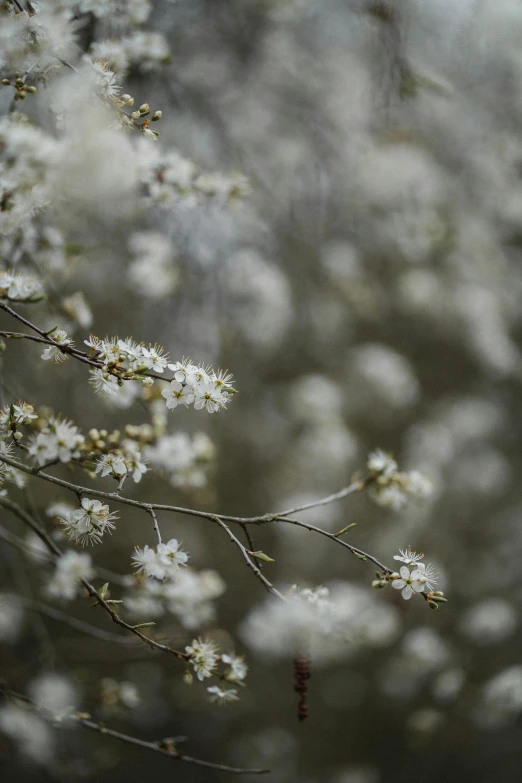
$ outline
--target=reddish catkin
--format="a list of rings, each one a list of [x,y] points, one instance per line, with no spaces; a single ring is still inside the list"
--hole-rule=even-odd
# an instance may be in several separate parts
[[[307,701],[308,685],[308,681],[311,676],[311,661],[308,656],[301,654],[294,658],[294,665],[295,683],[294,690],[299,693],[298,712],[298,721],[304,721],[308,715],[308,705]]]

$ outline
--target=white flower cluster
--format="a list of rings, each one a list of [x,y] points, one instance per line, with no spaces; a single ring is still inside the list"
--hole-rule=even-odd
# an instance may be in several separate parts
[[[175,579],[180,566],[186,565],[189,557],[187,553],[180,549],[180,545],[177,539],[172,539],[165,543],[159,543],[155,550],[147,545],[142,549],[136,547],[136,554],[132,556],[133,565],[137,569],[138,573],[142,572],[148,577],[154,577],[160,580],[167,578]]]
[[[47,592],[50,596],[63,600],[73,600],[77,595],[80,588],[82,579],[88,579],[92,577],[94,573],[90,556],[84,553],[80,554],[72,550],[68,550],[58,559],[55,571],[47,585]]]
[[[205,368],[194,364],[184,358],[181,362],[167,365],[173,371],[174,376],[168,388],[161,392],[166,401],[167,408],[174,409],[179,405],[188,406],[193,403],[195,409],[206,409],[210,414],[228,405],[230,395],[234,393],[232,385],[232,376],[226,372],[220,371],[216,374],[210,367]]]
[[[80,448],[85,442],[84,436],[80,433],[77,427],[69,421],[51,417],[48,421],[46,427],[29,441],[28,454],[41,466],[54,460],[66,463],[81,456]]]
[[[53,360],[57,363],[63,362],[68,358],[67,354],[60,350],[59,346],[51,345],[46,347],[41,355],[41,358],[46,361]],[[63,347],[73,347],[74,343],[68,336],[64,330],[58,330],[53,332],[51,336],[53,340]]]
[[[96,18],[103,19],[110,15],[112,24],[122,27],[142,24],[148,19],[152,10],[152,4],[147,0],[79,0],[78,5],[80,13],[92,13]]]
[[[193,667],[197,677],[201,681],[212,676],[216,669],[220,658],[217,645],[211,641],[203,641],[200,639],[194,639],[190,645],[185,647],[185,651],[190,658],[190,662]]]
[[[6,405],[0,412],[0,430],[10,430],[15,431],[18,426],[30,423],[34,419],[38,418],[32,405],[20,400],[16,404]]]
[[[181,204],[185,207],[195,207],[210,198],[222,206],[231,201],[240,200],[249,194],[250,186],[247,178],[239,174],[225,175],[218,173],[207,174],[201,173],[198,165],[193,161],[184,157],[175,150],[171,150],[163,155],[158,151],[156,158],[150,158],[143,172],[143,185],[147,187],[150,204],[169,209]]]
[[[148,619],[162,616],[166,611],[175,616],[184,628],[195,629],[207,624],[215,618],[215,609],[212,602],[223,594],[226,586],[218,573],[212,570],[196,571],[187,567],[177,573],[175,581],[169,580],[161,582],[156,579],[139,580],[136,585],[124,596],[124,607],[134,617],[141,619]]]
[[[196,365],[185,359],[174,364],[169,364],[169,359],[160,345],[146,347],[130,339],[106,338],[102,340],[92,335],[85,343],[91,350],[92,355],[104,362],[105,368],[91,370],[91,382],[97,392],[109,395],[115,394],[124,381],[108,371],[117,367],[119,372],[131,378],[140,378],[147,386],[153,383],[152,378],[146,376],[151,372],[163,374],[166,368],[173,372],[173,378],[168,388],[161,392],[166,401],[167,408],[173,409],[180,405],[188,406],[193,403],[196,409],[205,409],[212,413],[226,406],[231,395],[235,392],[231,383],[232,377],[229,373],[222,371],[214,372],[213,368]]]
[[[35,302],[41,300],[44,295],[43,287],[39,279],[32,275],[18,272],[12,272],[4,270],[0,270],[0,298],[2,298],[17,302]]]
[[[396,511],[404,507],[409,498],[420,499],[426,499],[433,493],[433,487],[432,482],[418,471],[399,472],[397,463],[391,456],[380,450],[370,453],[367,464],[368,471],[373,480],[369,487],[369,493],[373,500],[380,506],[386,507]]]
[[[154,444],[147,446],[144,453],[146,457],[154,467],[166,473],[169,481],[173,486],[187,489],[204,487],[207,482],[206,468],[214,457],[215,453],[215,446],[205,433],[196,433],[192,436],[185,433],[177,433],[160,437]]]
[[[90,50],[94,58],[107,63],[110,68],[118,74],[119,78],[123,78],[131,66],[143,72],[149,72],[155,70],[169,60],[170,50],[164,34],[152,31],[138,30],[129,35],[119,39],[111,38],[93,43]]]
[[[63,523],[65,531],[71,540],[82,545],[99,543],[106,531],[111,531],[115,527],[113,520],[117,518],[116,512],[110,512],[108,505],[102,504],[99,500],[93,499],[83,498],[81,502],[81,507],[65,514],[60,520]]]
[[[0,212],[0,235],[19,235],[30,228],[31,222],[35,214],[45,208],[53,196],[53,183],[56,167],[59,163],[61,148],[60,142],[33,125],[22,115],[16,114],[0,119],[0,164],[2,172],[2,188],[3,208]],[[41,283],[31,275],[2,271],[0,285],[1,296],[18,301],[34,301],[42,298],[43,294]]]
[[[142,477],[148,469],[143,459],[137,443],[131,439],[125,439],[121,444],[121,448],[116,451],[103,455],[96,464],[95,473],[101,473],[101,477],[109,475],[119,478],[127,475],[132,477],[135,483],[139,483]]]

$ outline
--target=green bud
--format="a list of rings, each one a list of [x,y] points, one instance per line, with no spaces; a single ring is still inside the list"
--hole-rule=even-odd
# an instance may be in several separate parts
[[[333,535],[336,537],[338,537],[344,534],[355,527],[357,523],[352,523],[347,526]]]
[[[156,623],[154,622],[146,622],[144,623],[143,623],[133,626],[133,629],[139,629],[152,627],[156,625]]]
[[[431,609],[436,610],[438,610],[438,605],[435,601],[431,600],[429,600],[428,603]]]
[[[357,552],[352,552],[358,559],[363,561],[367,561],[367,557]]]
[[[249,552],[249,554],[253,555],[257,559],[267,563],[274,562],[275,562],[275,560],[271,558],[263,552],[261,551],[258,551],[254,552]]]
[[[11,84],[10,80],[6,78],[5,78],[1,80],[1,82],[3,85],[7,85],[7,86]]]
[[[384,588],[387,584],[385,580],[379,579],[372,581],[372,588],[379,589]]]

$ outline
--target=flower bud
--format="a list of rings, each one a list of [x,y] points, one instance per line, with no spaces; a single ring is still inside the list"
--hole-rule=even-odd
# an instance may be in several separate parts
[[[13,432],[13,437],[16,441],[20,441],[23,437],[23,435],[21,432],[15,431],[17,432]]]
[[[150,107],[149,104],[145,103],[139,107],[139,111],[142,115],[147,113],[150,111]]]
[[[151,120],[152,121],[159,121],[162,117],[162,111],[158,110],[152,115]]]
[[[435,601],[431,600],[429,600],[428,603],[431,609],[438,610],[438,605]]]
[[[144,377],[141,382],[143,387],[147,387],[145,388],[151,387],[154,383],[154,379],[149,377]]]
[[[37,93],[37,88],[34,86],[26,86],[25,88],[26,92],[32,93],[33,94]]]
[[[4,85],[10,85],[11,83],[9,79],[5,78],[1,80],[1,83]]]
[[[192,685],[193,683],[193,677],[192,673],[188,670],[184,673],[183,680],[184,684],[187,685]]]
[[[386,581],[384,580],[378,579],[380,580],[374,580],[372,583],[372,588],[379,589],[380,589],[386,586]]]
[[[140,119],[140,115],[139,111],[133,111],[131,115],[132,119],[136,120]]]

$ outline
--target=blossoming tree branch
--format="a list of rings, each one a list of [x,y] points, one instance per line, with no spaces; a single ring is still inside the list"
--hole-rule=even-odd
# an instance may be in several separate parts
[[[321,586],[296,586],[288,563],[288,585],[275,584],[269,573],[273,558],[259,546],[265,526],[291,526],[324,538],[377,570],[371,587],[396,589],[406,601],[415,596],[435,611],[446,600],[437,587],[437,571],[409,546],[392,557],[401,566],[390,566],[346,540],[354,522],[334,533],[300,518],[300,514],[365,492],[378,505],[396,511],[431,494],[431,483],[417,471],[401,472],[393,457],[378,449],[370,454],[365,469],[336,493],[293,508],[242,517],[155,502],[144,495],[137,500],[133,489],[150,471],[166,478],[172,487],[203,486],[215,449],[206,434],[171,434],[170,423],[185,408],[196,418],[208,413],[225,416],[236,394],[231,373],[178,356],[171,358],[161,345],[113,335],[101,338],[89,332],[93,318],[86,294],[62,292],[63,267],[67,265],[66,243],[53,222],[59,212],[67,209],[66,198],[81,208],[81,197],[63,184],[59,161],[74,158],[79,145],[97,144],[107,157],[119,147],[133,168],[132,186],[139,191],[143,221],[156,209],[216,202],[226,209],[249,193],[248,181],[241,175],[210,174],[158,141],[161,110],[152,111],[146,101],[133,111],[134,97],[122,92],[112,67],[117,54],[108,41],[93,42],[88,52],[82,51],[77,38],[87,12],[103,20],[111,4],[82,1],[43,4],[38,13],[31,3],[7,2],[0,9],[4,50],[0,55],[2,86],[11,95],[8,111],[0,121],[0,227],[2,234],[0,275],[1,351],[0,470],[2,519],[15,519],[21,527],[17,533],[2,524],[0,538],[42,569],[44,601],[32,601],[33,608],[105,643],[109,632],[74,617],[75,602],[87,599],[123,632],[179,662],[184,683],[205,683],[208,701],[223,705],[238,701],[249,670],[243,656],[233,649],[222,649],[204,630],[214,615],[214,602],[224,591],[223,579],[213,570],[192,568],[190,555],[178,538],[161,533],[165,517],[186,515],[215,526],[268,595],[245,620],[245,637],[269,645],[294,658],[300,720],[307,716],[307,682],[314,659],[342,649],[358,624],[342,595]],[[112,430],[77,424],[47,406],[49,400],[23,399],[10,393],[22,351],[64,382],[71,362],[80,364],[93,393],[122,410],[140,403],[149,421]],[[177,742],[168,738],[152,743],[108,728],[72,703],[60,709],[4,686],[0,727],[18,741],[34,716],[58,726],[68,722],[179,761],[235,773],[261,773],[267,770],[238,768],[195,758],[180,751]],[[96,555],[109,536],[122,536],[127,509],[143,512],[142,540],[128,555],[131,574],[113,573],[96,564]],[[166,240],[152,231],[135,234],[130,244],[132,278],[142,278],[146,254],[154,247],[146,276],[160,279],[162,288],[175,284],[162,260]],[[154,53],[139,30],[123,39],[121,57],[157,68]],[[187,637],[181,646],[164,641],[156,626],[166,614],[174,616]],[[54,128],[37,124],[38,112],[22,107],[37,100],[42,90],[49,90]],[[47,484],[61,495],[41,513],[27,499]],[[116,3],[124,24],[132,26],[131,3]],[[117,699],[132,698],[120,687]],[[68,614],[52,604],[72,606]]]

